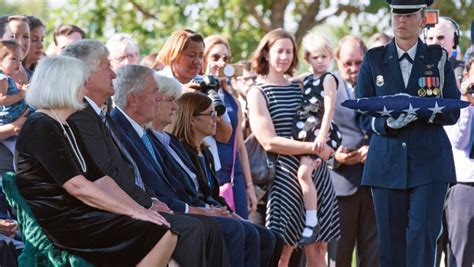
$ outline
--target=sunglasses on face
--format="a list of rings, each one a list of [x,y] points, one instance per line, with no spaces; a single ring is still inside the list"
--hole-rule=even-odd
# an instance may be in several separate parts
[[[210,58],[212,61],[216,61],[216,62],[220,60],[221,59],[226,63],[230,63],[231,59],[231,56],[227,55],[224,55],[214,54],[210,56]]]

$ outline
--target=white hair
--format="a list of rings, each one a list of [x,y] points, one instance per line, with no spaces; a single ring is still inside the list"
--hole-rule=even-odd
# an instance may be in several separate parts
[[[123,108],[127,107],[128,103],[127,98],[130,93],[135,93],[140,94],[144,90],[144,86],[145,76],[150,75],[154,76],[154,70],[151,69],[145,66],[132,64],[121,67],[116,70],[116,77],[113,81],[115,92],[113,98],[114,102],[118,107]]]
[[[62,56],[56,56],[52,57],[46,57],[40,60],[38,65],[31,80],[29,89],[26,94],[25,101],[30,105],[37,109],[41,108],[45,109],[50,108],[70,108],[76,110],[83,108],[83,99],[79,99],[79,91],[84,89],[84,85],[90,73],[90,68],[82,61],[74,58]]]
[[[155,71],[154,76],[155,80],[159,87],[159,92],[163,93],[165,96],[170,97],[178,98],[181,96],[183,89],[183,85],[178,81],[174,78],[167,77],[159,74]]]
[[[114,35],[107,41],[106,46],[108,49],[110,53],[110,58],[114,58],[115,57],[120,53],[128,48],[131,48],[134,52],[139,53],[139,48],[137,44],[132,38],[130,35],[123,33],[118,33]]]
[[[71,57],[82,60],[90,67],[91,71],[96,71],[100,64],[100,56],[109,57],[109,52],[104,44],[96,40],[84,39],[85,40],[80,40],[72,43],[67,46],[61,51],[60,55],[65,56]]]

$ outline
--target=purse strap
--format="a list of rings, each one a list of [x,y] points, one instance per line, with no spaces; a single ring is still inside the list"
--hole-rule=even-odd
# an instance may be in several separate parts
[[[231,171],[231,182],[230,180],[232,187],[234,184],[234,176],[235,170],[236,154],[237,136],[238,133],[236,132],[234,135],[233,152],[232,170]]]

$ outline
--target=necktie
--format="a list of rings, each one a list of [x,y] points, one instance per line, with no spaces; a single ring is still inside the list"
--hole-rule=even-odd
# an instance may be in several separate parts
[[[412,64],[414,63],[413,59],[409,56],[409,54],[405,52],[399,59],[399,61],[403,61],[401,60],[406,59]]]
[[[135,182],[135,184],[141,188],[141,189],[145,190],[144,184],[139,172],[138,167],[137,167],[135,162],[124,146],[122,145],[120,141],[115,134],[111,128],[110,130],[110,126],[108,122],[107,115],[104,111],[101,111],[99,115],[100,116],[102,121],[105,125],[111,135],[112,138],[114,142],[123,155],[125,156],[132,166],[134,170]]]
[[[144,129],[144,132],[141,138],[142,141],[146,147],[148,151],[158,165],[158,161],[155,153],[153,149],[153,147],[151,141],[148,136],[146,131]]]

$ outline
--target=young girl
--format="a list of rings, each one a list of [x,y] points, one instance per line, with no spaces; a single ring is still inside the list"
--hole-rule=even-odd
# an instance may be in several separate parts
[[[297,140],[314,142],[317,152],[320,153],[326,143],[336,151],[341,142],[341,136],[335,124],[331,123],[334,112],[337,84],[337,80],[331,73],[327,72],[331,61],[333,52],[330,43],[326,38],[309,32],[303,39],[303,44],[306,62],[312,66],[312,73],[304,78],[303,99],[301,107],[297,112],[294,118],[292,132],[293,137]],[[298,170],[298,180],[302,188],[306,215],[305,227],[299,244],[304,245],[313,242],[318,233],[319,229],[317,214],[317,194],[311,176],[313,168],[312,164],[315,156],[302,156],[300,162],[300,166]]]
[[[300,155],[314,154],[319,156],[323,159],[327,159],[334,152],[327,144],[323,143],[318,153],[314,142],[292,139],[292,122],[297,110],[301,106],[302,96],[302,90],[298,83],[289,81],[286,77],[291,76],[298,63],[296,45],[293,37],[287,32],[281,29],[276,29],[264,35],[252,59],[253,65],[258,75],[257,84],[250,89],[247,96],[250,126],[257,139],[264,149],[278,155],[275,164],[275,177],[272,185],[268,191],[268,198],[266,220],[266,226],[273,231],[282,235],[286,244],[280,258],[279,266],[288,266],[290,257],[294,248],[299,245],[305,224],[305,203],[297,174],[300,163]],[[325,219],[320,221],[320,231],[308,244],[304,245],[304,251],[306,258],[306,266],[325,266],[325,257],[327,249],[327,242],[339,237],[339,219],[337,202],[333,186],[325,162],[322,162],[314,173],[312,164],[308,164],[308,172],[312,177],[312,190],[317,190],[319,207],[318,216]],[[314,209],[316,202],[313,197]]]
[[[23,57],[23,53],[20,45],[13,41],[0,41],[0,125],[4,125],[14,121],[27,109],[27,105],[24,100],[24,98],[26,91],[26,87],[19,89],[11,76],[15,75],[19,71]],[[16,136],[13,136],[3,141],[3,144],[7,146],[13,153],[14,149],[14,144],[16,140]]]

